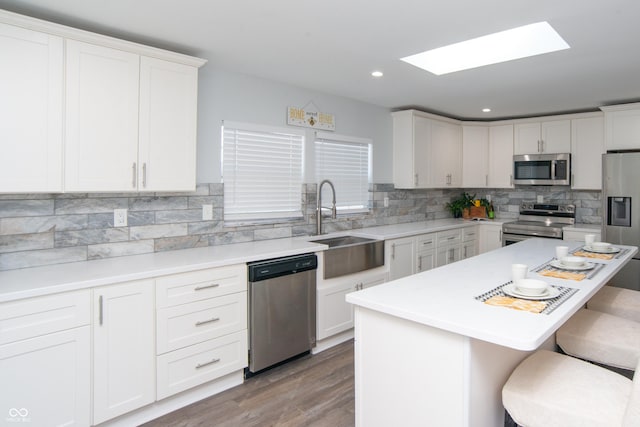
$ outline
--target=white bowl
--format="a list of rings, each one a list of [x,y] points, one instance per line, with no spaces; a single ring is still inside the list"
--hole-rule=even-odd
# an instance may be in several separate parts
[[[610,248],[611,247],[611,243],[603,242],[595,242],[591,244],[591,246],[592,248],[598,250],[606,250]]]
[[[534,279],[520,279],[514,283],[516,291],[524,295],[532,295],[530,296],[538,295],[542,295],[548,288],[547,283],[543,281]]]
[[[561,259],[561,263],[566,266],[573,267],[580,267],[584,265],[585,261],[585,259],[581,257],[569,256]]]

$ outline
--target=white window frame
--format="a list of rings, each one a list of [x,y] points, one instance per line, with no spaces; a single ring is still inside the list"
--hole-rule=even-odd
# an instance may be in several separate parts
[[[302,187],[304,174],[305,132],[298,129],[228,121],[223,121],[221,129],[221,172],[224,191],[224,223],[273,223],[302,218]],[[249,155],[244,159],[243,164],[239,163],[237,147],[238,141],[243,141],[243,155]],[[267,140],[272,138],[281,148],[275,151],[266,147]],[[257,140],[251,142],[245,137],[255,133]],[[280,172],[279,176],[275,174],[268,179],[270,173]],[[251,158],[251,148],[257,150]],[[281,161],[279,169],[275,167],[277,161]],[[270,163],[266,168],[265,158]],[[227,163],[225,170],[225,159]]]
[[[318,183],[325,179],[331,180],[336,189],[337,209],[340,214],[352,213],[369,213],[371,201],[371,194],[369,190],[372,180],[372,157],[373,145],[371,139],[342,135],[326,132],[316,132],[314,140],[314,153],[316,176],[316,182]],[[348,185],[344,173],[345,168],[339,164],[335,164],[327,166],[322,164],[324,160],[320,158],[319,153],[323,144],[333,144],[345,146],[356,146],[362,149],[365,145],[367,150],[366,157],[366,171],[360,169],[359,179],[360,183],[352,182]],[[360,192],[361,197],[356,200],[353,196],[350,200],[345,200],[345,195],[353,195]],[[323,202],[328,201],[329,194],[324,192],[328,186],[324,186],[322,198]],[[336,168],[342,172],[329,172],[333,168]],[[366,184],[363,180],[366,174]],[[346,184],[350,187],[345,188]],[[360,187],[359,191],[356,187]]]

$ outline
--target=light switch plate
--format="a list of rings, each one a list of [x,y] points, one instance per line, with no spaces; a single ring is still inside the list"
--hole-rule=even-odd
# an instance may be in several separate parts
[[[205,220],[212,220],[213,218],[213,205],[209,204],[204,204],[206,205],[202,205],[202,219]]]
[[[127,226],[127,209],[114,209],[114,227],[122,227]]]

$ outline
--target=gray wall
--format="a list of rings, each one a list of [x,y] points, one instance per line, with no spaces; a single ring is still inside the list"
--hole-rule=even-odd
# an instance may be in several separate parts
[[[275,126],[287,126],[287,106],[303,107],[310,102],[314,103],[320,111],[335,115],[336,133],[351,136],[373,139],[373,182],[383,183],[392,181],[392,120],[388,109],[342,97],[325,94],[302,88],[219,69],[210,63],[200,69],[199,76],[198,153],[198,183],[211,183],[220,182],[221,121],[225,120],[254,123]],[[305,182],[315,182],[314,171],[312,162],[306,162],[305,167]],[[308,129],[306,138],[309,149],[313,139],[313,129]]]

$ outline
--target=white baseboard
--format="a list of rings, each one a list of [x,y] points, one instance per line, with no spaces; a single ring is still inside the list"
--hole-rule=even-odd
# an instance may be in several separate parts
[[[354,331],[353,328],[348,330],[327,338],[316,342],[316,346],[311,350],[312,354],[316,354],[335,346],[351,339],[353,339],[354,335]]]

